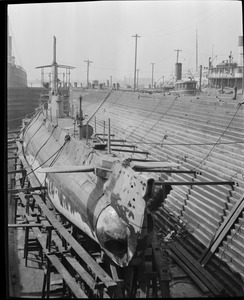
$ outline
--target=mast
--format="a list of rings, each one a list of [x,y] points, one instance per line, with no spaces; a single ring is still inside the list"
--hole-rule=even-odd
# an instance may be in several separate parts
[[[196,71],[198,71],[198,41],[197,28],[196,29]]]
[[[57,37],[53,36],[53,61],[52,65],[53,73],[53,77],[52,88],[56,96],[57,92],[57,85],[58,71],[56,59],[56,38]]]
[[[53,96],[58,94],[58,68],[62,68],[66,69],[66,82],[67,80],[67,68],[69,71],[68,76],[69,74],[69,81],[70,79],[70,70],[76,68],[71,66],[65,65],[61,65],[57,63],[56,58],[56,38],[57,37],[53,36],[53,60],[52,64],[46,65],[44,65],[36,67],[36,69],[41,68],[43,73],[43,68],[51,67],[52,68],[52,72],[51,87]]]
[[[12,37],[10,36],[9,23],[10,25],[9,21],[9,17],[8,16],[7,32],[8,46],[7,44],[8,48],[8,62],[14,64],[14,57],[12,53]]]

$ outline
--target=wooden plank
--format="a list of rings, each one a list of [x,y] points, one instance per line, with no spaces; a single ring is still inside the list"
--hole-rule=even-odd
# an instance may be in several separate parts
[[[170,296],[169,284],[170,278],[168,267],[168,263],[167,260],[162,258],[156,237],[156,233],[154,232],[151,244],[152,248],[154,262],[155,262],[159,277],[159,283],[161,291],[161,294],[162,298],[169,298]]]
[[[78,283],[76,283],[75,279],[70,275],[64,266],[60,263],[59,258],[55,255],[47,255],[48,258],[51,262],[58,272],[62,277],[66,283],[71,289],[77,298],[88,298],[88,297],[81,288]]]
[[[117,282],[118,288],[116,292],[117,292],[115,296],[115,298],[125,298],[125,297],[124,280],[119,279],[118,273],[115,265],[114,264],[110,264],[110,268],[113,279]]]
[[[8,147],[7,151],[8,149],[8,151],[11,150],[17,150],[19,148],[16,146],[12,147]]]
[[[23,173],[24,170],[22,169],[17,169],[19,170],[8,171],[8,174],[14,174],[19,173]]]
[[[238,200],[228,215],[217,231],[214,238],[211,242],[208,248],[206,248],[202,255],[199,259],[199,263],[203,266],[205,266],[214,253],[217,249],[237,219],[243,210],[244,208],[244,196],[243,194],[242,198],[239,203]]]
[[[201,266],[201,264],[190,255],[188,253],[179,243],[169,243],[168,245],[171,250],[180,258],[202,282],[216,295],[222,295],[225,290],[223,286],[205,269]]]
[[[23,205],[26,206],[27,199],[26,198],[24,193],[22,192],[19,193],[15,196],[18,196],[20,199]]]
[[[11,134],[20,133],[20,130],[15,130],[11,131],[8,131],[8,134]]]
[[[92,290],[94,290],[96,285],[97,284],[95,279],[90,275],[70,253],[70,252],[65,253],[64,251],[65,251],[60,237],[59,236],[54,230],[52,236],[52,241],[54,242],[56,247],[57,247],[59,252],[62,253],[63,256],[70,264],[76,271],[81,277],[88,285],[91,289]]]
[[[23,224],[25,223],[20,223],[18,224],[8,224],[8,228],[13,228],[26,227],[24,228],[28,227],[30,228],[37,227],[43,227],[43,225],[39,223],[34,223],[36,224],[32,223]]]
[[[180,258],[173,253],[170,254],[170,255],[175,261],[186,273],[197,285],[205,295],[212,296],[210,291],[196,275],[191,271],[187,265],[182,262]]]
[[[63,256],[70,264],[76,271],[81,277],[89,286],[92,290],[94,290],[96,285],[96,280],[92,278],[90,274],[86,271],[74,257],[72,257],[70,253],[65,253],[62,244],[62,242],[59,236],[53,232],[52,236],[52,240],[58,248],[59,249],[57,253],[51,252],[47,252],[48,255],[55,254],[59,255],[58,254],[62,253]],[[45,227],[52,226],[47,220],[43,220],[40,224],[32,224],[34,223],[22,224],[25,225],[29,225],[29,227]],[[109,298],[110,298],[108,294],[104,291],[104,297]],[[27,216],[27,219],[32,220],[32,217]]]
[[[58,231],[64,238],[67,242],[75,251],[80,257],[92,270],[99,278],[108,288],[113,287],[117,285],[109,275],[98,265],[88,253],[70,234],[56,218],[54,214],[47,207],[43,202],[39,195],[33,195],[33,199],[34,198],[46,217],[50,221],[54,228],[58,230]]]
[[[149,159],[142,159],[132,158],[128,158],[129,161],[133,161],[148,162],[157,162],[157,160]]]
[[[195,171],[191,171],[177,170],[166,170],[162,168],[163,169],[141,169],[140,172],[153,172],[157,173],[155,172],[166,173],[189,173],[194,174],[199,173]]]
[[[16,142],[16,140],[14,139],[10,139],[12,140],[8,140],[7,143],[8,144],[15,144]]]
[[[122,139],[111,139],[111,142],[126,142],[126,140]],[[107,141],[109,139],[105,138],[104,137],[104,141]]]
[[[136,145],[124,144],[110,144],[110,146],[124,147],[138,148],[137,147]],[[112,139],[111,141],[113,141]]]
[[[106,134],[101,133],[97,133],[94,135],[103,136],[103,135],[107,136],[109,134],[104,133]],[[110,134],[110,136],[115,136],[115,134]]]
[[[97,282],[96,281],[80,264],[70,253],[69,250],[67,253],[66,251],[68,250],[64,250],[61,239],[57,234],[55,231],[53,231],[52,236],[52,240],[58,248],[60,254],[61,253],[62,253],[62,257],[68,261],[69,263],[80,276],[84,281],[89,286],[91,290],[94,290],[96,287]],[[104,298],[110,298],[108,294],[104,291]]]
[[[27,192],[31,192],[39,190],[46,190],[47,188],[43,186],[38,186],[40,187],[32,187],[26,188],[14,189],[10,189],[9,188],[8,193],[14,193]]]
[[[75,251],[79,256],[92,270],[99,278],[103,282],[107,288],[115,287],[118,285],[113,280],[93,259],[85,250],[63,226],[56,218],[54,214],[48,208],[43,202],[40,196],[34,194],[33,197],[45,215],[52,224],[54,228],[58,230],[63,237]],[[19,156],[26,170],[31,170],[27,162],[22,154],[21,147],[20,143],[17,143],[19,150]],[[38,187],[39,183],[35,175],[31,172],[27,172],[30,173],[28,176],[32,186]]]
[[[18,156],[16,155],[12,156],[8,156],[7,159],[10,160],[14,159],[18,159]]]
[[[66,259],[76,271],[81,277],[88,285],[92,290],[95,289],[96,283],[95,279],[80,265],[74,257],[70,256],[70,254],[68,253],[66,254],[64,254],[64,256]]]
[[[113,151],[128,152],[133,153],[137,153],[149,155],[150,153],[145,151],[141,151],[137,150],[139,151],[135,150],[131,150],[119,149],[112,148],[111,150]]]
[[[41,232],[39,228],[32,228],[33,231],[35,235],[43,249],[43,251],[52,264],[66,283],[71,289],[77,298],[88,298],[88,297],[81,288],[76,282],[74,278],[70,275],[66,269],[62,264],[59,259],[55,254],[49,254],[47,249],[46,248],[46,239]],[[33,217],[26,215],[27,220],[32,223],[33,219]]]
[[[182,182],[172,181],[155,181],[155,185],[235,185],[235,182],[231,181],[209,181],[201,182],[193,181],[188,182],[180,181]]]

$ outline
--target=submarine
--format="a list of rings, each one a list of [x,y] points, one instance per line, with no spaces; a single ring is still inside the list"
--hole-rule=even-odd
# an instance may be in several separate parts
[[[57,82],[58,66],[56,62],[56,40],[54,36],[54,58],[52,66],[53,79],[48,101],[39,107],[31,119],[24,119],[19,137],[21,144],[19,151],[24,157],[32,171],[38,179],[41,185],[46,187],[46,195],[58,212],[98,244],[104,253],[119,267],[126,267],[135,263],[141,258],[152,237],[153,231],[153,221],[148,206],[149,200],[153,198],[155,193],[154,179],[149,174],[141,173],[143,171],[161,168],[170,168],[179,167],[176,163],[165,161],[140,161],[123,157],[108,150],[109,138],[106,144],[93,133],[93,128],[87,124],[80,128],[84,138],[73,137],[65,131],[61,121],[67,118],[63,112],[63,105]],[[51,118],[47,117],[50,112]],[[54,121],[60,119],[58,123]]]

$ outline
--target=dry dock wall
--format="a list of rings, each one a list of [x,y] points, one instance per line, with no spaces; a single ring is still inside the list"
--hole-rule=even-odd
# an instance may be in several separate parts
[[[111,133],[138,146],[138,149],[151,152],[149,158],[171,161],[181,164],[180,170],[194,170],[202,172],[195,177],[191,174],[175,174],[167,175],[158,173],[153,175],[156,179],[160,177],[165,180],[172,181],[189,181],[193,180],[200,181],[235,181],[235,186],[219,185],[189,186],[185,185],[173,186],[165,201],[154,215],[160,226],[160,210],[166,209],[175,214],[187,223],[192,234],[204,247],[208,247],[217,230],[229,213],[236,202],[240,201],[244,191],[244,143],[244,109],[240,99],[236,101],[232,100],[232,95],[218,98],[214,95],[204,93],[197,96],[181,96],[158,94],[118,91],[113,91],[96,113],[96,131],[102,133],[104,121],[108,124],[108,117],[111,123]],[[228,236],[228,242],[219,248],[217,255],[228,262],[232,270],[244,276],[244,243],[243,212]],[[109,92],[105,90],[92,90],[72,89],[70,95],[70,107],[75,104],[81,94],[83,115],[87,115],[84,124],[96,109]],[[145,159],[145,155],[134,154],[130,156]],[[95,117],[89,123],[95,128]]]

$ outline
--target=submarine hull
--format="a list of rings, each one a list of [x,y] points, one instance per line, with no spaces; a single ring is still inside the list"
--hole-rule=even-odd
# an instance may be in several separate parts
[[[119,157],[109,155],[106,150],[97,151],[83,140],[77,140],[71,136],[67,141],[67,132],[45,118],[44,110],[39,109],[38,113],[23,127],[21,136],[22,142],[22,150],[25,158],[42,185],[47,187],[48,197],[57,210],[71,222],[99,244],[106,254],[118,265],[122,267],[128,266],[134,259],[142,254],[148,239],[147,217],[148,213],[146,204],[148,180],[140,176],[127,165],[122,163]],[[42,173],[42,168],[69,166],[80,166],[87,168],[88,172],[58,173]],[[91,172],[88,167],[96,166],[95,171]]]

